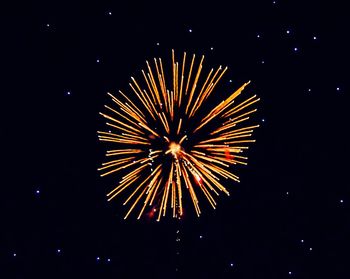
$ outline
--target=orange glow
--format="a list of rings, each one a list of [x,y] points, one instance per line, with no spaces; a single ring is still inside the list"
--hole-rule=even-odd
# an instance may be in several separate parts
[[[234,155],[232,154],[230,154],[230,149],[229,148],[225,148],[225,157],[227,160],[231,160],[234,159]]]
[[[202,181],[201,177],[197,174],[193,175],[195,176],[195,180],[196,180],[198,185],[199,185],[203,182]]]
[[[174,142],[171,142],[169,146],[169,149],[174,157],[178,155],[180,150],[181,150],[181,146],[178,144]]]

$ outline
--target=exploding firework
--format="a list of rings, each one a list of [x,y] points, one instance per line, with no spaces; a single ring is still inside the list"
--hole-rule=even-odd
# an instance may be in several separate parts
[[[201,79],[204,56],[197,63],[194,55],[186,65],[186,51],[180,63],[176,61],[174,51],[172,51],[171,75],[167,80],[165,68],[161,59],[154,59],[153,66],[146,60],[147,70],[142,70],[143,82],[139,83],[131,76],[130,95],[119,91],[119,96],[108,93],[114,106],[104,106],[108,112],[100,114],[107,120],[106,124],[111,131],[98,131],[99,140],[109,143],[113,149],[107,151],[106,156],[109,160],[103,163],[99,170],[102,176],[120,172],[121,179],[116,187],[107,194],[108,202],[123,192],[126,196],[123,205],[131,204],[124,218],[125,220],[134,209],[139,208],[138,219],[144,214],[157,216],[157,221],[166,214],[168,208],[174,218],[180,218],[183,214],[184,201],[186,194],[193,205],[197,215],[202,214],[198,203],[201,198],[206,199],[212,207],[216,207],[215,197],[221,192],[230,195],[221,180],[227,179],[239,182],[239,177],[231,172],[229,166],[239,164],[246,165],[247,157],[242,156],[242,152],[248,149],[248,144],[255,141],[250,136],[259,125],[243,125],[256,110],[249,108],[259,100],[256,95],[237,103],[236,99],[250,82],[244,84],[225,99],[218,101],[217,97],[213,98],[215,88],[227,69],[220,66],[215,72],[213,68],[205,77]]]

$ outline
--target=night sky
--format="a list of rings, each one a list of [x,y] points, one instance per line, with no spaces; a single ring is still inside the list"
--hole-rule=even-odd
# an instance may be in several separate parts
[[[93,2],[52,1],[14,6],[3,12],[2,61],[5,69],[2,95],[3,145],[2,217],[0,239],[0,278],[258,278],[349,278],[350,195],[348,174],[349,166],[348,103],[349,85],[349,26],[347,9],[341,1],[249,1],[224,2],[134,1],[97,1]],[[253,136],[258,141],[250,146],[248,165],[235,167],[235,173],[240,176],[241,183],[228,182],[231,197],[221,196],[215,211],[203,203],[203,215],[197,219],[192,205],[185,206],[185,216],[181,221],[167,217],[158,222],[146,219],[136,220],[135,214],[124,220],[125,210],[118,199],[107,203],[106,194],[119,177],[101,178],[97,170],[104,158],[105,145],[98,141],[96,130],[104,130],[104,121],[98,113],[109,100],[107,92],[127,91],[131,75],[141,77],[140,70],[145,67],[145,60],[160,57],[170,61],[172,48],[179,56],[185,51],[207,56],[204,65],[207,70],[220,65],[228,66],[229,70],[221,82],[227,89],[234,90],[246,81],[251,80],[243,95],[257,94],[261,99],[253,122],[262,125]]]

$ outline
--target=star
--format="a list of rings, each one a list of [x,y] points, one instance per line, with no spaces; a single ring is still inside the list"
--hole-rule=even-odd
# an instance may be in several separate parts
[[[191,33],[192,33],[192,29],[187,30]]]
[[[71,95],[71,93],[72,92],[68,91],[67,90],[66,95]]]
[[[317,37],[315,36],[313,36],[313,40],[317,40]]]
[[[100,63],[100,59],[97,59],[96,62],[99,63]]]
[[[36,194],[40,194],[40,190],[36,190]]]
[[[290,30],[286,30],[286,33],[289,34],[290,34]]]
[[[293,273],[290,271],[287,273],[290,275]]]
[[[304,243],[304,240],[302,238],[301,243]]]
[[[340,87],[337,87],[336,90],[339,91],[340,91]]]
[[[96,260],[99,261],[100,261],[100,257],[97,257]]]
[[[13,253],[13,257],[16,257],[18,255],[15,253]]]
[[[344,202],[342,198],[340,201],[340,203],[343,203]]]
[[[111,259],[109,258],[108,257],[107,262],[111,262]]]
[[[294,52],[297,52],[298,50],[298,48],[296,47],[294,47]]]
[[[109,10],[108,15],[112,15],[112,12],[110,11]]]

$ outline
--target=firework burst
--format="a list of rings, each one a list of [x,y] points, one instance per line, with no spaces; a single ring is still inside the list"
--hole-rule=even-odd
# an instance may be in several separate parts
[[[107,159],[98,170],[102,172],[101,177],[118,172],[122,177],[117,186],[107,194],[108,202],[123,192],[127,195],[123,205],[131,204],[124,218],[126,219],[133,210],[139,208],[138,219],[144,214],[157,216],[157,222],[169,210],[176,219],[183,215],[183,203],[186,194],[192,202],[196,213],[200,217],[199,199],[205,198],[214,209],[216,205],[215,197],[221,192],[230,195],[221,180],[228,179],[239,182],[239,178],[229,170],[230,165],[246,164],[247,157],[242,156],[242,152],[248,148],[248,144],[255,141],[251,137],[253,130],[260,125],[243,125],[256,110],[250,107],[260,100],[255,95],[237,104],[236,99],[250,82],[244,84],[226,98],[219,101],[212,97],[215,88],[227,69],[220,66],[217,70],[212,69],[205,77],[201,78],[204,56],[197,62],[194,54],[189,60],[184,52],[181,63],[176,61],[174,51],[172,51],[171,76],[167,81],[162,59],[154,59],[153,65],[146,60],[147,70],[142,70],[143,82],[139,83],[131,76],[130,95],[119,91],[119,96],[108,93],[114,106],[105,106],[107,113],[99,113],[107,120],[106,124],[111,131],[98,131],[99,140],[110,143],[111,149],[106,152]]]

